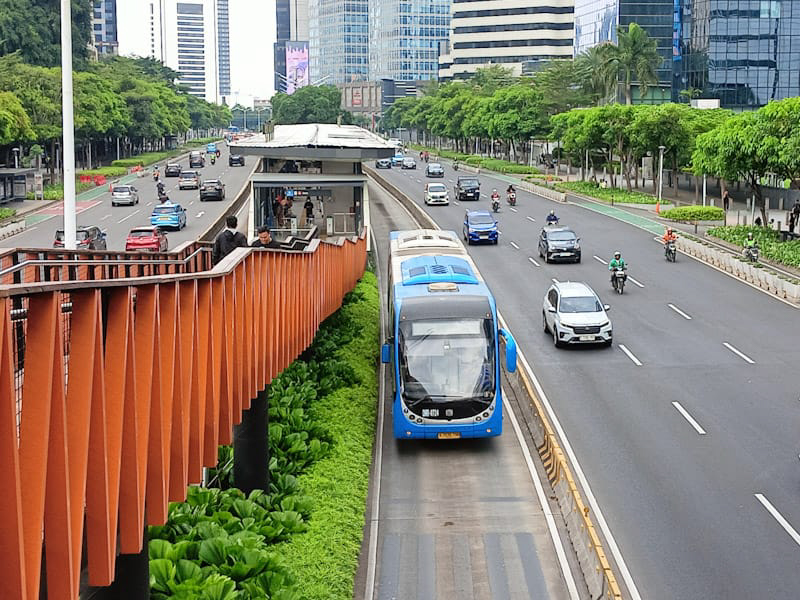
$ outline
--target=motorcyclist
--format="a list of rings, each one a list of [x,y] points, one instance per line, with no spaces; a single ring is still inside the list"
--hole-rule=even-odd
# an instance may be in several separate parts
[[[454,160],[453,163],[453,168],[456,172],[458,169],[458,164],[459,166],[458,160]]]
[[[210,156],[210,161],[212,165],[215,164],[216,160],[216,154],[214,153],[213,152]]]
[[[493,189],[491,196],[492,203],[493,202],[498,201],[499,203],[499,194],[496,189]]]
[[[551,225],[558,224],[559,220],[554,210],[551,210],[548,215],[547,214],[546,221],[547,225]]]
[[[674,231],[671,227],[667,227],[665,234],[662,236],[662,240],[665,245],[671,242],[675,242],[677,240],[677,236]]]
[[[163,182],[159,181],[158,183],[157,181],[157,191],[159,196],[163,195],[165,190],[165,185]]]
[[[744,247],[747,251],[748,250],[752,248],[757,247],[757,243],[754,237],[752,232],[747,233],[747,237],[744,242]]]
[[[507,193],[508,194],[515,193],[515,189],[513,185],[514,184],[509,184],[509,185],[506,191]]]
[[[154,181],[158,181],[159,179],[159,170],[158,166],[155,166],[154,169],[153,173],[153,177]]]
[[[616,287],[616,283],[614,279],[614,275],[615,271],[620,270],[625,271],[627,267],[624,259],[622,259],[620,251],[615,251],[612,259],[609,263],[608,269],[611,273],[611,280],[612,284]]]

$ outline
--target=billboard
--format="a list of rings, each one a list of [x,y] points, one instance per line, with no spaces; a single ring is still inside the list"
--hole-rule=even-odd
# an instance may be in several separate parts
[[[291,94],[299,88],[309,85],[309,46],[307,41],[286,41],[286,93]]]

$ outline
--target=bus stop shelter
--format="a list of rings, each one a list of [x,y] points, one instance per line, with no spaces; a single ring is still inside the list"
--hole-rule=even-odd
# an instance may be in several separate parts
[[[14,200],[24,200],[27,192],[27,177],[36,171],[32,168],[0,168],[0,203],[5,203]]]

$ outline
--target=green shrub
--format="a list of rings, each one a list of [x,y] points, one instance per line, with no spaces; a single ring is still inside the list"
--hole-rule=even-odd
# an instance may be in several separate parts
[[[78,176],[94,176],[98,175],[108,177],[120,177],[127,174],[127,168],[116,166],[110,166],[90,170],[86,170],[78,172]]]
[[[43,198],[45,201],[60,200],[64,199],[63,184],[48,184],[43,187]],[[97,186],[92,182],[88,183],[76,182],[76,195],[95,188]],[[32,200],[35,196],[33,192],[29,192],[25,195],[27,199]]]
[[[555,187],[561,191],[568,192],[573,192],[589,196],[600,201],[636,204],[656,204],[657,200],[656,197],[639,192],[623,190],[616,188],[601,188],[589,182],[575,181],[577,182],[565,182],[557,183]]]
[[[725,214],[724,210],[720,207],[708,206],[694,206],[683,206],[669,209],[661,213],[661,217],[677,221],[707,221],[724,220]]]
[[[743,246],[748,233],[753,233],[760,249],[760,256],[765,259],[774,261],[789,266],[800,267],[800,240],[781,242],[779,233],[772,229],[759,226],[722,226],[709,229],[707,234],[738,246]]]

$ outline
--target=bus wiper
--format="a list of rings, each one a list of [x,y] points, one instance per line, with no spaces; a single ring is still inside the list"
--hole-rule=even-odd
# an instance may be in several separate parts
[[[431,394],[418,398],[416,398],[410,402],[408,402],[408,397],[406,396],[407,403],[409,408],[413,408],[421,403],[426,401],[446,399],[455,399],[460,398],[459,396],[437,395],[429,395]]]

